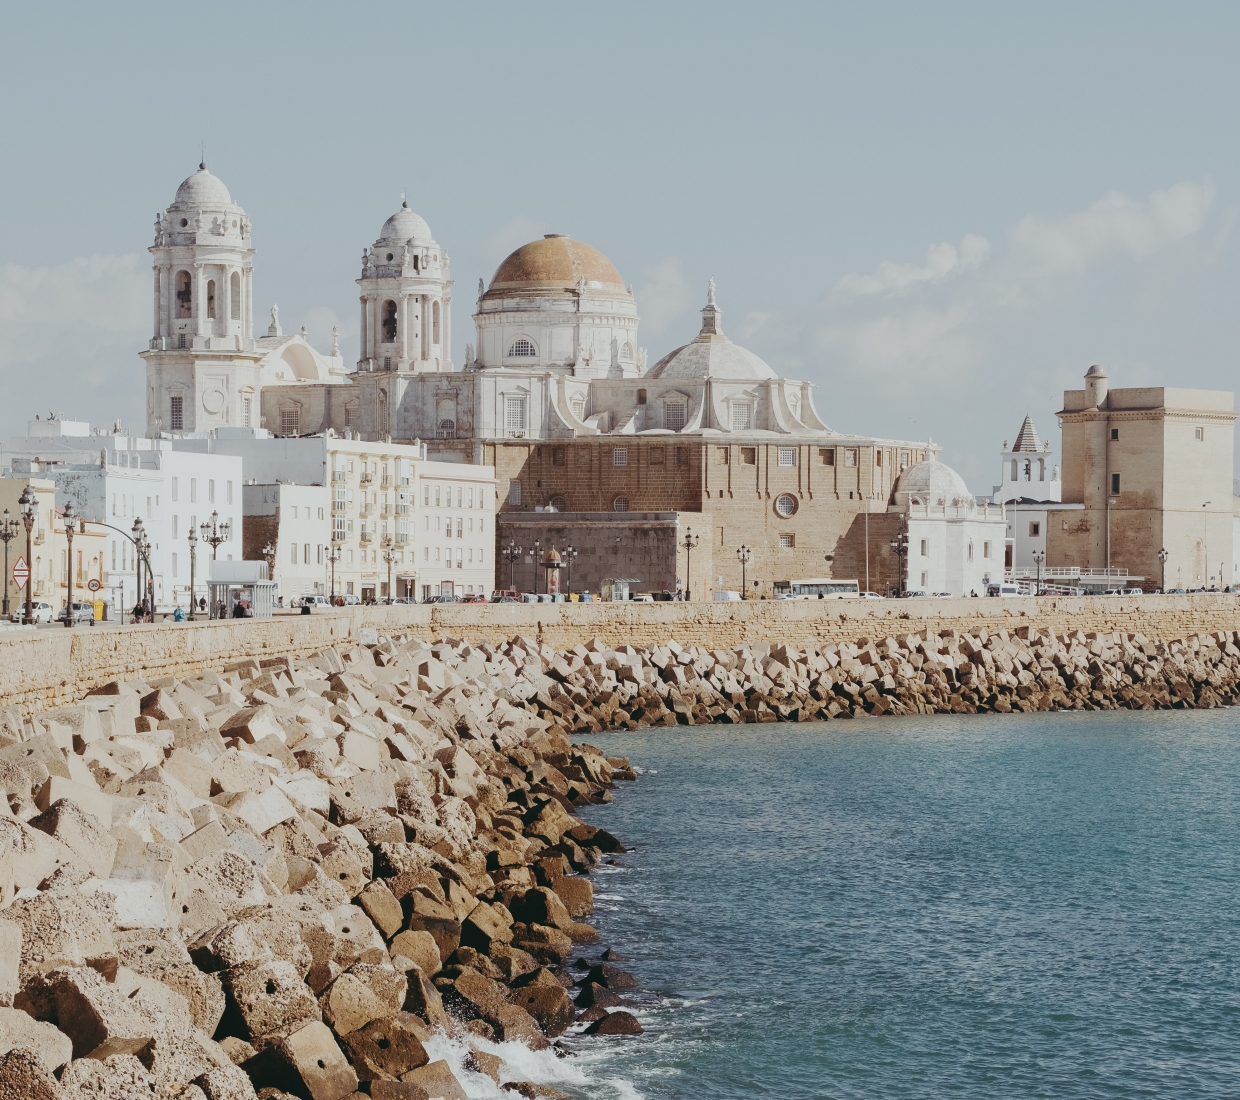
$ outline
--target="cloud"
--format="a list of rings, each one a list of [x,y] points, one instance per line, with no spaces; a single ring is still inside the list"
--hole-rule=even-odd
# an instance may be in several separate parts
[[[654,266],[643,269],[643,282],[633,291],[641,316],[641,336],[644,344],[658,347],[667,342],[658,339],[673,328],[684,329],[675,334],[687,341],[696,334],[701,325],[693,324],[691,333],[685,323],[693,307],[695,297],[678,259],[669,258]],[[702,304],[705,304],[705,285],[700,290]]]
[[[1211,180],[1202,183],[1180,182],[1139,202],[1115,190],[1080,212],[1056,220],[1027,215],[1012,230],[1009,238],[1011,259],[1018,273],[1027,278],[1042,278],[1081,273],[1098,260],[1119,254],[1140,262],[1200,231],[1217,192]]]
[[[0,373],[6,397],[0,432],[7,434],[25,430],[25,420],[52,409],[101,424],[120,416],[138,425],[143,414],[143,366],[137,355],[149,339],[152,313],[150,272],[144,256],[133,254],[84,256],[56,266],[33,267],[11,264],[0,267]]]
[[[919,266],[882,261],[874,274],[851,273],[842,277],[835,285],[835,293],[842,295],[864,296],[878,294],[898,294],[920,283],[938,282],[953,274],[961,274],[975,270],[985,261],[990,251],[990,244],[985,238],[974,234],[966,234],[959,248],[945,242],[928,247],[925,266]]]

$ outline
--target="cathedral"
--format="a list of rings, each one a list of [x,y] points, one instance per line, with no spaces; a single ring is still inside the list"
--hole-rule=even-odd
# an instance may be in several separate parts
[[[473,315],[475,337],[459,367],[451,360],[453,287],[448,256],[424,219],[403,202],[360,258],[358,362],[346,371],[336,345],[323,357],[300,335],[284,336],[274,307],[266,338],[253,338],[251,223],[220,180],[200,166],[157,220],[154,246],[154,334],[147,352],[148,433],[155,435],[234,427],[285,436],[328,435],[425,446],[428,458],[493,466],[500,489],[497,546],[518,588],[542,588],[544,554],[571,548],[572,588],[597,591],[606,579],[626,579],[641,591],[689,591],[698,599],[717,587],[767,596],[779,581],[811,577],[850,578],[878,591],[902,587],[915,570],[898,555],[894,536],[907,526],[908,503],[895,492],[902,472],[936,456],[933,443],[856,435],[830,428],[815,405],[812,383],[783,378],[761,358],[729,340],[712,278],[696,335],[650,365],[638,338],[639,315],[632,289],[602,252],[565,234],[551,234],[520,247],[499,264],[489,284],[479,281]]]

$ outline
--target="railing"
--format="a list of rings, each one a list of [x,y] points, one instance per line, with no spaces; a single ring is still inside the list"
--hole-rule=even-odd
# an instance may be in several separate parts
[[[1040,572],[1042,579],[1055,578],[1122,578],[1130,576],[1129,569],[1122,567],[1088,568],[1076,567],[1043,567]],[[1037,567],[1010,567],[1005,570],[1005,578],[1009,580],[1032,578],[1036,579],[1039,574]]]
[[[374,475],[364,471],[359,475],[359,482],[364,485],[372,483],[374,480]]]

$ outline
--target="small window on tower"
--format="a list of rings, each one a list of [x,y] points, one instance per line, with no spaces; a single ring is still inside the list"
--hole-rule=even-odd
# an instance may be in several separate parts
[[[381,322],[383,342],[392,343],[396,342],[397,328],[397,310],[396,303],[390,300],[383,302]]]
[[[1112,428],[1110,431],[1110,436],[1111,440],[1119,440],[1119,428]]]
[[[175,431],[180,431],[184,430],[183,423],[183,396],[173,396],[170,400],[170,430]]]
[[[1029,522],[1029,533],[1030,537],[1040,537],[1040,522]]]
[[[208,280],[207,287],[207,317],[210,319],[216,319],[216,284],[214,280]]]
[[[188,318],[192,316],[192,280],[189,272],[182,270],[177,273],[176,282],[176,293],[175,291],[177,316],[181,318]]]
[[[643,388],[639,388],[637,391],[637,397],[636,401],[639,406],[647,404],[647,391]]]
[[[513,342],[508,353],[510,357],[535,357],[537,353],[535,346],[529,339],[523,337]]]
[[[566,446],[553,446],[552,451],[552,460],[553,466],[561,467],[566,465]]]
[[[238,322],[241,318],[241,278],[239,272],[234,272],[230,278],[231,319]]]
[[[299,410],[295,409],[283,409],[280,413],[280,434],[284,436],[295,436],[299,435]]]
[[[1111,476],[1111,493],[1114,495],[1120,495],[1120,473],[1113,473]]]
[[[741,447],[741,462],[745,465],[756,465],[756,461],[757,451],[756,447]]]
[[[835,466],[835,452],[834,448],[821,448],[819,452],[820,456],[821,464],[827,466]]]

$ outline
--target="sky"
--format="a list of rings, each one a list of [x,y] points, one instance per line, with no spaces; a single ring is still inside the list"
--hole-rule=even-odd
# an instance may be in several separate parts
[[[548,232],[565,232],[604,251],[634,288],[650,363],[697,335],[708,277],[716,278],[724,330],[786,376],[813,381],[819,415],[836,430],[936,442],[977,493],[997,482],[1000,450],[1027,414],[1057,444],[1056,409],[1093,362],[1106,366],[1113,386],[1168,385],[1233,390],[1240,320],[1240,143],[1234,139],[1240,87],[1238,4],[988,4],[472,3],[16,5],[0,9],[0,435],[18,434],[37,413],[142,428],[144,369],[138,354],[150,336],[153,219],[204,155],[253,222],[256,319],[277,302],[285,332],[306,324],[311,341],[326,351],[337,324],[346,361],[356,359],[360,257],[405,195],[449,255],[456,284],[452,356],[463,363],[476,287],[514,247]]]

